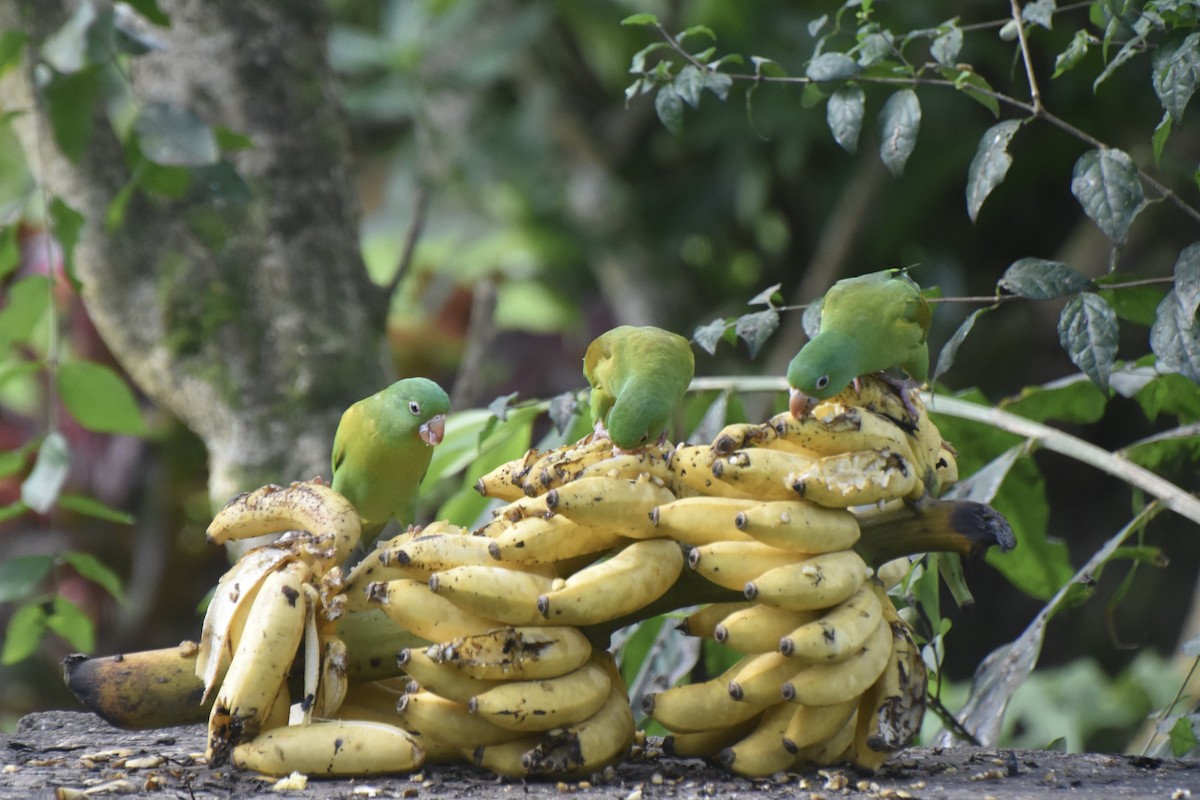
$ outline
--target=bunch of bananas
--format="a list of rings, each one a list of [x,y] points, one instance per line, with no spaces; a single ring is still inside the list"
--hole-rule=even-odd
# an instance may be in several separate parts
[[[921,408],[915,420],[891,387],[866,377],[861,386],[823,403],[802,420],[783,414],[761,425],[729,425],[709,446],[655,445],[624,453],[596,434],[546,453],[534,450],[480,478],[476,489],[503,502],[487,523],[473,530],[442,521],[383,542],[343,577],[340,565],[357,539],[358,523],[345,500],[319,482],[264,489],[233,501],[212,523],[213,541],[296,529],[277,543],[248,552],[221,581],[198,648],[163,651],[164,673],[191,659],[204,697],[219,685],[210,715],[210,758],[263,772],[351,775],[410,771],[428,762],[468,761],[505,776],[581,776],[623,758],[635,739],[635,723],[624,684],[606,645],[617,626],[703,603],[683,627],[746,655],[719,678],[647,696],[644,711],[673,732],[668,745],[678,754],[710,756],[741,775],[764,775],[801,764],[843,761],[875,769],[918,729],[925,705],[925,670],[908,627],[892,605],[883,576],[903,574],[907,553],[944,549],[967,553],[1004,541],[1002,519],[983,506],[933,500],[956,476],[955,458]],[[98,659],[67,664],[76,690],[117,682],[115,671]],[[929,518],[965,514],[971,521],[952,534]],[[287,680],[294,659],[303,677]]]

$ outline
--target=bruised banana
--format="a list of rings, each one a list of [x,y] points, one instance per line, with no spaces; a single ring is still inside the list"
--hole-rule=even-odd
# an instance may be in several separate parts
[[[660,536],[669,537],[690,546],[699,546],[721,541],[752,541],[751,537],[736,529],[736,518],[739,513],[760,504],[757,500],[722,497],[692,496],[678,499],[655,507],[649,514],[652,523]]]
[[[734,611],[722,618],[713,630],[713,637],[718,642],[736,651],[747,653],[765,653],[779,650],[782,637],[807,624],[820,619],[822,612],[814,611],[798,611],[777,608],[762,604],[749,604],[745,607]]]
[[[521,486],[527,496],[533,497],[576,479],[590,466],[603,461],[612,456],[613,448],[611,441],[606,438],[590,435],[572,446],[548,451],[532,464],[522,480]]]
[[[69,689],[89,708],[110,724],[123,729],[144,729],[194,723],[206,719],[211,702],[203,702],[204,686],[196,670],[197,643],[185,641],[177,646],[114,656],[95,657],[79,654],[68,656],[63,663],[65,681]]]
[[[482,745],[496,744],[509,741],[520,736],[519,732],[498,726],[487,720],[470,714],[466,705],[457,702],[425,690],[406,693],[397,701],[396,707],[401,724],[433,740],[462,748],[472,748]]]
[[[595,714],[581,722],[547,732],[539,743],[523,757],[522,762],[530,774],[569,777],[585,776],[597,771],[627,754],[635,738],[635,724],[625,687],[617,677],[613,681],[606,701]]]
[[[538,732],[582,722],[600,710],[609,697],[612,680],[606,669],[593,658],[575,671],[556,678],[524,681],[505,681],[469,699],[467,706],[470,713],[501,727],[524,732]]]
[[[788,412],[774,416],[768,423],[776,432],[776,441],[792,443],[821,457],[856,451],[890,449],[913,461],[915,437],[897,424],[894,420],[859,407],[827,402],[818,405],[810,415],[798,419]]]
[[[635,480],[601,477],[583,477],[552,490],[546,495],[546,506],[553,512],[584,526],[615,529],[625,536],[643,538],[656,536],[655,527],[650,516],[651,509],[676,499],[670,491],[650,480]]]
[[[498,530],[493,538],[487,541],[487,548],[494,562],[502,561],[512,565],[549,565],[581,556],[604,552],[622,541],[621,532],[614,527],[581,525],[564,516],[555,515],[548,518],[534,516],[522,518]]]
[[[481,496],[505,500],[515,500],[526,496],[521,484],[529,471],[542,455],[537,449],[530,449],[520,458],[503,463],[479,478],[475,485],[476,490]]]
[[[382,583],[371,584],[368,588],[369,601],[377,604],[397,625],[424,639],[434,642],[481,633],[504,626],[503,622],[483,617],[465,610],[453,600],[432,592],[426,582],[402,578]]]
[[[554,678],[576,670],[584,664],[591,654],[592,648],[587,638],[575,628],[564,626],[540,627],[534,626],[504,628],[429,646],[425,652],[433,661],[450,665],[469,676],[487,680],[529,680]]]
[[[450,601],[469,613],[486,618],[490,617],[511,625],[537,624],[543,621],[543,614],[539,612],[539,598],[554,588],[561,580],[503,566],[465,565],[434,574],[429,578],[428,585],[431,592]]]
[[[584,568],[567,578],[562,586],[543,593],[537,600],[537,609],[545,619],[560,625],[583,625],[596,624],[619,618],[642,608],[668,591],[679,576],[683,566],[683,556],[679,545],[670,539],[647,539],[634,541],[607,559]]]
[[[344,642],[336,636],[325,641],[320,663],[320,676],[312,706],[314,715],[324,718],[332,717],[344,701],[349,688],[348,667],[348,651]]]
[[[848,658],[834,662],[824,662],[802,667],[782,688],[783,698],[789,701],[816,706],[840,704],[861,696],[880,677],[887,665],[892,649],[892,627],[882,619],[860,650]]]
[[[715,456],[727,456],[735,451],[748,448],[767,446],[779,436],[773,424],[767,423],[734,423],[725,426],[712,441],[711,448]]]
[[[799,563],[807,560],[808,554],[785,550],[756,542],[720,541],[692,548],[688,556],[688,565],[696,573],[719,586],[737,591],[743,590],[746,584],[769,570],[782,565]]]
[[[532,734],[510,741],[491,745],[480,745],[473,748],[467,747],[462,749],[470,762],[500,776],[516,779],[524,778],[529,775],[527,755],[542,741],[540,735]]]
[[[745,585],[745,595],[747,599],[761,602],[775,607],[801,611],[829,608],[849,598],[863,585],[870,574],[870,570],[860,556],[853,551],[840,551],[815,556],[795,564],[786,564],[767,571]]]
[[[206,536],[211,543],[219,545],[229,541],[250,538],[283,531],[302,530],[317,536],[332,533],[336,563],[342,563],[358,543],[361,530],[359,517],[348,500],[320,481],[295,482],[287,487],[271,485],[234,497],[217,513],[207,529]]]
[[[860,650],[879,624],[882,608],[875,586],[870,582],[865,584],[852,596],[823,614],[820,618],[797,627],[779,639],[778,644],[779,651],[786,656],[816,661],[837,661],[847,658]]]
[[[761,543],[782,549],[815,554],[851,549],[860,537],[859,523],[851,512],[841,509],[829,509],[804,500],[788,500],[762,503],[739,512],[735,518],[735,525],[739,531]]]
[[[901,455],[887,449],[849,452],[825,457],[813,463],[810,468],[788,475],[785,481],[797,495],[825,507],[834,508],[846,508],[902,498],[917,499],[925,488],[912,463]]]
[[[753,448],[734,452],[713,462],[712,469],[713,476],[723,485],[734,487],[744,496],[751,496],[763,501],[789,500],[795,498],[790,479],[793,475],[811,470],[817,462],[800,455],[784,451],[765,448]]]
[[[612,479],[648,480],[665,485],[669,483],[671,477],[670,464],[675,450],[668,445],[661,448],[652,444],[636,452],[616,454],[591,464],[577,474],[575,479],[583,479],[593,477],[601,477]]]
[[[398,726],[359,720],[330,720],[316,722],[303,726],[287,726],[273,729],[233,748],[232,762],[237,767],[276,776],[288,775],[293,772],[332,777],[342,777],[411,772],[421,767],[425,760],[425,753],[411,734]]]

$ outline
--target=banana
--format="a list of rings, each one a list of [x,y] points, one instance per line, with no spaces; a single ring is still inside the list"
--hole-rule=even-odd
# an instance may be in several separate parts
[[[742,739],[754,730],[761,718],[761,714],[737,723],[702,731],[673,733],[664,738],[663,748],[667,754],[679,757],[714,757],[721,749]]]
[[[360,540],[361,526],[358,516],[350,502],[319,480],[292,483],[288,488],[271,485],[234,497],[216,515],[205,533],[209,542],[219,545],[229,541],[250,538],[283,531],[302,530],[315,536],[333,534],[334,564],[343,562]]]
[[[381,583],[372,584],[368,593],[371,601],[378,604],[397,625],[421,638],[434,642],[486,632],[493,629],[503,627],[504,623],[468,612],[449,598],[432,593],[427,583],[403,578]]]
[[[813,463],[809,469],[796,472],[788,477],[787,483],[796,494],[820,505],[832,508],[844,508],[900,498],[916,499],[923,491],[923,484],[911,462],[892,450],[880,450],[856,451],[825,457]]]
[[[811,706],[800,704],[788,704],[796,710],[783,735],[783,746],[794,754],[805,748],[821,743],[837,735],[845,726],[850,717],[854,715],[859,703],[857,698],[843,703],[824,706]]]
[[[760,607],[747,601],[745,602],[710,603],[695,610],[682,620],[676,628],[686,635],[707,638],[715,638],[715,630],[719,623],[731,615],[749,608]]]
[[[675,500],[658,506],[652,509],[649,516],[659,535],[669,537],[691,546],[699,546],[718,541],[752,541],[751,537],[736,529],[736,514],[760,504],[755,500],[724,497],[692,496]]]
[[[341,777],[410,772],[420,768],[425,760],[425,754],[411,734],[396,726],[376,722],[344,720],[313,722],[309,725],[275,728],[233,748],[232,763],[237,767],[276,776],[288,775],[293,772],[334,777]]]
[[[552,775],[564,777],[582,777],[598,771],[628,753],[635,737],[635,724],[624,685],[618,680],[614,680],[606,701],[596,713],[582,722],[550,731],[523,759],[530,774]]]
[[[786,656],[816,661],[838,661],[847,658],[860,650],[877,627],[881,618],[882,608],[876,589],[872,583],[866,583],[852,596],[823,614],[819,619],[801,625],[781,638],[778,643],[779,651]]]
[[[857,711],[854,711],[844,724],[833,735],[806,747],[800,748],[797,754],[797,763],[824,766],[844,761],[852,751],[856,729]]]
[[[586,662],[592,650],[589,640],[577,629],[563,626],[553,627],[524,626],[506,628],[430,646],[425,652],[436,662],[450,664],[467,675],[486,680],[529,680],[554,678],[576,670]]]
[[[345,643],[335,636],[324,641],[321,663],[321,673],[313,704],[313,713],[320,718],[332,717],[345,699],[349,687],[348,670],[348,653]]]
[[[418,573],[423,578],[427,579],[429,575],[463,565],[492,563],[488,551],[486,538],[471,535],[467,529],[455,525],[448,528],[436,524],[422,530],[420,535],[397,544],[387,546],[381,559],[383,566],[395,566]],[[419,577],[416,573],[409,577]]]
[[[609,696],[612,681],[606,669],[596,662],[596,654],[578,670],[556,678],[521,681],[505,681],[492,688],[471,697],[467,704],[469,712],[501,727],[523,732],[537,732],[582,722],[600,710]]]
[[[541,742],[541,736],[528,736],[493,745],[482,745],[472,748],[463,748],[464,753],[473,764],[484,768],[497,775],[515,779],[525,778],[529,773],[526,755]]]
[[[646,480],[663,485],[669,483],[671,477],[670,464],[675,450],[668,445],[661,448],[655,445],[651,445],[634,452],[615,454],[587,466],[576,475],[576,479],[592,477],[605,477],[611,479],[635,479]]]
[[[902,388],[875,375],[865,375],[859,377],[857,388],[853,383],[842,392],[818,404],[812,413],[817,413],[825,405],[836,407],[857,407],[890,419],[906,430],[916,427],[910,410],[905,406],[902,393],[907,394],[909,400],[918,413],[918,417],[924,417],[924,406],[916,387]]]
[[[789,500],[795,497],[791,485],[793,475],[809,471],[816,462],[803,456],[785,451],[766,448],[753,448],[734,452],[727,456],[713,460],[712,474],[721,484],[734,487],[745,496],[751,496],[764,501]]]
[[[841,602],[853,595],[865,582],[871,571],[854,551],[840,551],[814,556],[799,563],[780,566],[768,571],[746,584],[745,593],[747,599],[790,610],[810,610],[828,608]]]
[[[345,580],[344,591],[347,599],[346,608],[347,612],[357,612],[371,607],[368,594],[372,584],[403,578],[424,581],[428,580],[429,574],[421,569],[399,565],[389,554],[390,549],[412,539],[412,535],[401,534],[386,542],[378,542],[376,548],[369,553],[351,569]]]
[[[907,576],[913,563],[908,556],[902,556],[886,562],[875,568],[876,576],[885,590],[890,590],[900,584]]]
[[[729,681],[728,688],[729,694],[735,701],[764,706],[782,701],[781,688],[785,682],[796,674],[796,663],[778,652],[769,652],[752,656],[734,678]]]
[[[717,762],[734,773],[747,777],[766,777],[790,768],[796,760],[796,755],[784,747],[783,735],[796,712],[796,707],[782,702],[765,709],[758,724],[747,736],[717,752]]]
[[[511,524],[528,517],[550,517],[550,512],[546,505],[546,495],[540,495],[536,497],[528,497],[523,494],[519,498],[492,510],[492,519],[477,528],[473,531],[474,535],[489,538],[494,538],[506,530]]]
[[[590,466],[612,456],[613,448],[612,442],[605,437],[600,437],[590,434],[573,445],[549,451],[532,464],[522,479],[522,488],[527,496],[534,497],[575,479]]]
[[[346,644],[348,652],[348,676],[352,684],[367,681],[392,678],[401,674],[396,664],[395,653],[406,647],[428,645],[427,641],[398,626],[377,606],[369,609],[348,614],[338,621],[337,634]]]
[[[537,449],[530,449],[520,458],[503,463],[479,478],[475,485],[475,489],[481,496],[505,500],[515,500],[526,495],[521,485],[531,467],[542,455]]]
[[[543,621],[543,616],[539,611],[539,597],[552,590],[558,581],[545,576],[501,566],[467,565],[432,574],[428,582],[429,589],[435,594],[451,601],[465,611],[486,618],[493,618],[507,624],[537,624]]]
[[[858,652],[848,658],[835,662],[823,662],[804,667],[785,684],[782,690],[784,698],[789,701],[816,706],[839,704],[861,696],[880,676],[887,665],[892,649],[892,627],[882,619],[864,645]]]
[[[510,741],[521,736],[519,732],[497,726],[485,719],[471,715],[465,705],[424,690],[406,693],[398,700],[396,707],[402,725],[413,730],[430,739],[463,749],[472,749],[480,745],[489,745]]]
[[[651,480],[633,480],[603,477],[582,477],[574,481],[552,490],[546,495],[546,505],[550,510],[584,526],[615,529],[622,535],[634,538],[644,538],[658,536],[649,513],[655,507],[676,499],[670,491]]]
[[[62,662],[66,685],[86,706],[112,725],[126,729],[143,729],[193,723],[206,719],[211,703],[202,701],[204,686],[195,668],[198,647],[195,642],[185,641],[177,646],[113,656],[95,657],[79,654],[70,655]]]
[[[736,651],[747,653],[766,653],[778,650],[781,638],[797,628],[820,618],[822,611],[796,611],[777,608],[763,604],[747,603],[723,617],[713,630],[713,637],[718,642]]]
[[[733,484],[717,480],[713,474],[713,468],[718,459],[709,445],[696,445],[677,447],[670,462],[670,479],[667,485],[677,497],[700,494],[705,496],[757,500],[762,500]]]
[[[766,423],[734,423],[723,428],[712,441],[711,449],[716,456],[727,456],[733,452],[745,448],[765,446],[777,437],[776,429],[770,424]]]
[[[304,631],[308,605],[303,585],[309,569],[303,564],[293,561],[266,578],[259,590],[210,714],[207,753],[210,764],[222,764],[228,757],[230,748],[238,742],[256,736],[263,723],[294,659]]]
[[[691,549],[688,558],[689,567],[698,574],[719,586],[734,590],[742,590],[747,584],[771,569],[786,564],[796,564],[807,560],[807,554],[784,550],[757,542],[718,541]]]
[[[859,524],[853,514],[846,510],[825,508],[802,500],[789,500],[764,503],[739,512],[734,520],[738,530],[761,543],[783,549],[814,554],[850,549],[860,537]]]
[[[543,593],[537,600],[537,608],[543,617],[557,625],[582,625],[595,624],[619,618],[640,609],[667,592],[679,576],[683,566],[683,556],[679,545],[671,539],[647,539],[634,541],[607,559],[584,568],[567,578],[562,586]]]
[[[778,702],[778,697],[765,704],[737,701],[730,695],[729,684],[754,657],[748,655],[717,677],[701,682],[676,686],[660,692],[644,695],[642,703],[642,711],[674,733],[699,732],[738,724],[758,715],[763,709]]]
[[[551,565],[568,559],[602,552],[611,548],[622,540],[621,533],[615,527],[581,525],[564,516],[557,515],[547,518],[533,516],[523,518],[511,523],[486,543],[494,565],[497,560],[516,565]]]
[[[799,419],[786,412],[775,416],[769,422],[779,439],[788,441],[822,456],[827,456],[854,451],[890,449],[913,461],[916,438],[891,419],[856,406],[828,402],[817,405],[812,414]]]
[[[417,687],[465,705],[475,696],[486,692],[507,681],[479,679],[458,669],[452,664],[435,660],[425,649],[415,648],[405,648],[397,654],[397,663],[416,683]]]

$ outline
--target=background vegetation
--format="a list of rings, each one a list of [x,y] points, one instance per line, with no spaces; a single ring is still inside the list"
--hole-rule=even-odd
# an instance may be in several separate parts
[[[909,587],[924,603],[931,659],[943,659],[944,700],[956,709],[979,662],[1044,619],[1045,644],[1023,640],[1017,650],[1040,665],[1009,705],[1005,742],[1141,750],[1146,716],[1160,711],[1180,753],[1195,742],[1187,716],[1195,696],[1170,706],[1184,674],[1169,662],[1196,632],[1197,519],[1158,511],[1128,480],[1135,462],[1194,493],[1200,411],[1196,286],[1200,269],[1196,111],[1188,102],[1200,76],[1197,10],[1192,2],[994,2],[746,4],[716,0],[606,3],[330,0],[325,52],[340,82],[361,216],[361,259],[386,302],[388,371],[438,378],[460,408],[429,479],[424,515],[469,520],[484,508],[465,488],[485,465],[559,432],[548,415],[569,421],[587,341],[613,324],[655,324],[696,337],[699,375],[731,377],[692,396],[678,419],[678,438],[782,408],[779,391],[756,391],[757,376],[777,376],[804,340],[802,308],[841,276],[902,265],[943,300],[934,316],[939,398],[958,395],[1061,430],[1123,458],[1109,475],[1006,423],[937,417],[966,475],[991,465],[973,485],[1012,520],[1021,545],[1012,554],[965,566],[975,603],[963,608],[936,590],[936,569]],[[142,0],[112,7],[84,2],[46,28],[11,26],[0,38],[0,68],[37,77],[42,124],[37,147],[0,128],[5,232],[0,251],[7,303],[0,311],[0,435],[4,440],[0,588],[5,638],[0,675],[0,714],[68,704],[52,665],[70,650],[113,652],[174,643],[197,633],[196,607],[226,563],[202,541],[212,502],[204,442],[119,377],[137,370],[110,357],[78,298],[71,250],[88,230],[139,232],[138,210],[188,202],[230,208],[259,186],[241,178],[264,139],[194,108],[168,114],[137,93],[131,125],[92,112],[96,99],[110,99],[106,70],[135,75],[140,58],[172,59],[159,47],[173,4]],[[78,160],[110,132],[117,130],[128,171],[101,218],[84,215],[35,176],[54,150]],[[6,123],[17,129],[33,108],[5,100]]]

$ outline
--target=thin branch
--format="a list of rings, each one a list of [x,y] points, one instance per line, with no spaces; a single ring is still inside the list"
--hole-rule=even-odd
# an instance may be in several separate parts
[[[1040,116],[1043,112],[1040,90],[1035,75],[1022,16],[1022,11],[1018,0],[1010,0],[1012,19],[1016,26],[1017,34],[1030,92],[1034,116]]]
[[[386,287],[386,297],[389,303],[395,295],[411,267],[416,245],[422,233],[426,218],[431,194],[429,187],[423,181],[418,181],[417,186],[413,212],[406,232],[399,262],[396,271]]]

